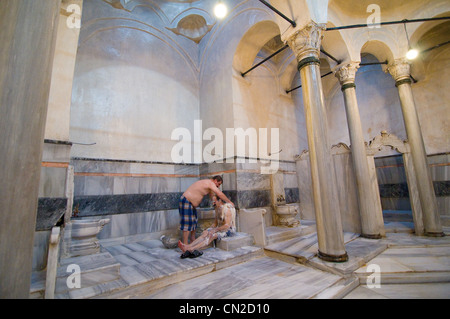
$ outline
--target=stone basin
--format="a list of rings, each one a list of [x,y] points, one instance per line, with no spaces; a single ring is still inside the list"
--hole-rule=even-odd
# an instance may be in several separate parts
[[[71,227],[71,238],[84,238],[88,237],[97,236],[106,224],[110,223],[110,219],[97,219],[94,218],[90,219],[71,220],[68,224],[69,225],[71,224],[70,229]]]
[[[100,245],[97,236],[104,227],[104,226],[110,222],[110,219],[90,218],[84,219],[73,219],[67,223],[64,231],[63,252],[63,257],[71,257],[82,256],[99,253],[100,251]]]
[[[279,226],[291,227],[295,227],[299,225],[300,221],[294,217],[299,213],[299,206],[295,204],[287,204],[285,205],[279,205],[275,206],[275,211],[278,217]]]

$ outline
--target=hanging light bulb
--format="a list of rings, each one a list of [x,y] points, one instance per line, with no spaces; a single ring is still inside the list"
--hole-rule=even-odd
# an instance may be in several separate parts
[[[227,14],[228,13],[228,9],[225,4],[221,1],[219,1],[214,8],[214,13],[216,17],[220,19],[224,18]]]
[[[418,57],[419,53],[418,50],[414,49],[412,49],[410,48],[406,55],[406,58],[409,60],[413,60]]]

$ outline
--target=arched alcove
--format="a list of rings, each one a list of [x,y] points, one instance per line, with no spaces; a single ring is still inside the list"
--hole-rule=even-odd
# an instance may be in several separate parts
[[[261,21],[250,28],[244,35],[240,41],[233,59],[233,68],[239,73],[244,72],[252,67],[257,55],[266,44],[275,37],[279,35],[280,31],[278,25],[272,21]]]

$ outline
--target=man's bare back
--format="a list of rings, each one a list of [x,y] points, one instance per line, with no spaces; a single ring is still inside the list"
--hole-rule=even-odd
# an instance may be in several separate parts
[[[204,179],[199,181],[198,181],[193,184],[184,192],[183,196],[195,207],[199,206],[204,196],[212,192],[218,197],[228,203],[234,204],[222,193],[218,187],[221,185],[221,182],[211,179]]]

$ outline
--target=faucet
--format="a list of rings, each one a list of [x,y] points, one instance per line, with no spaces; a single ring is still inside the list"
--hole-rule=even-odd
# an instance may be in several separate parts
[[[284,196],[280,194],[280,195],[277,196],[277,203],[280,203],[285,201],[285,200]]]

